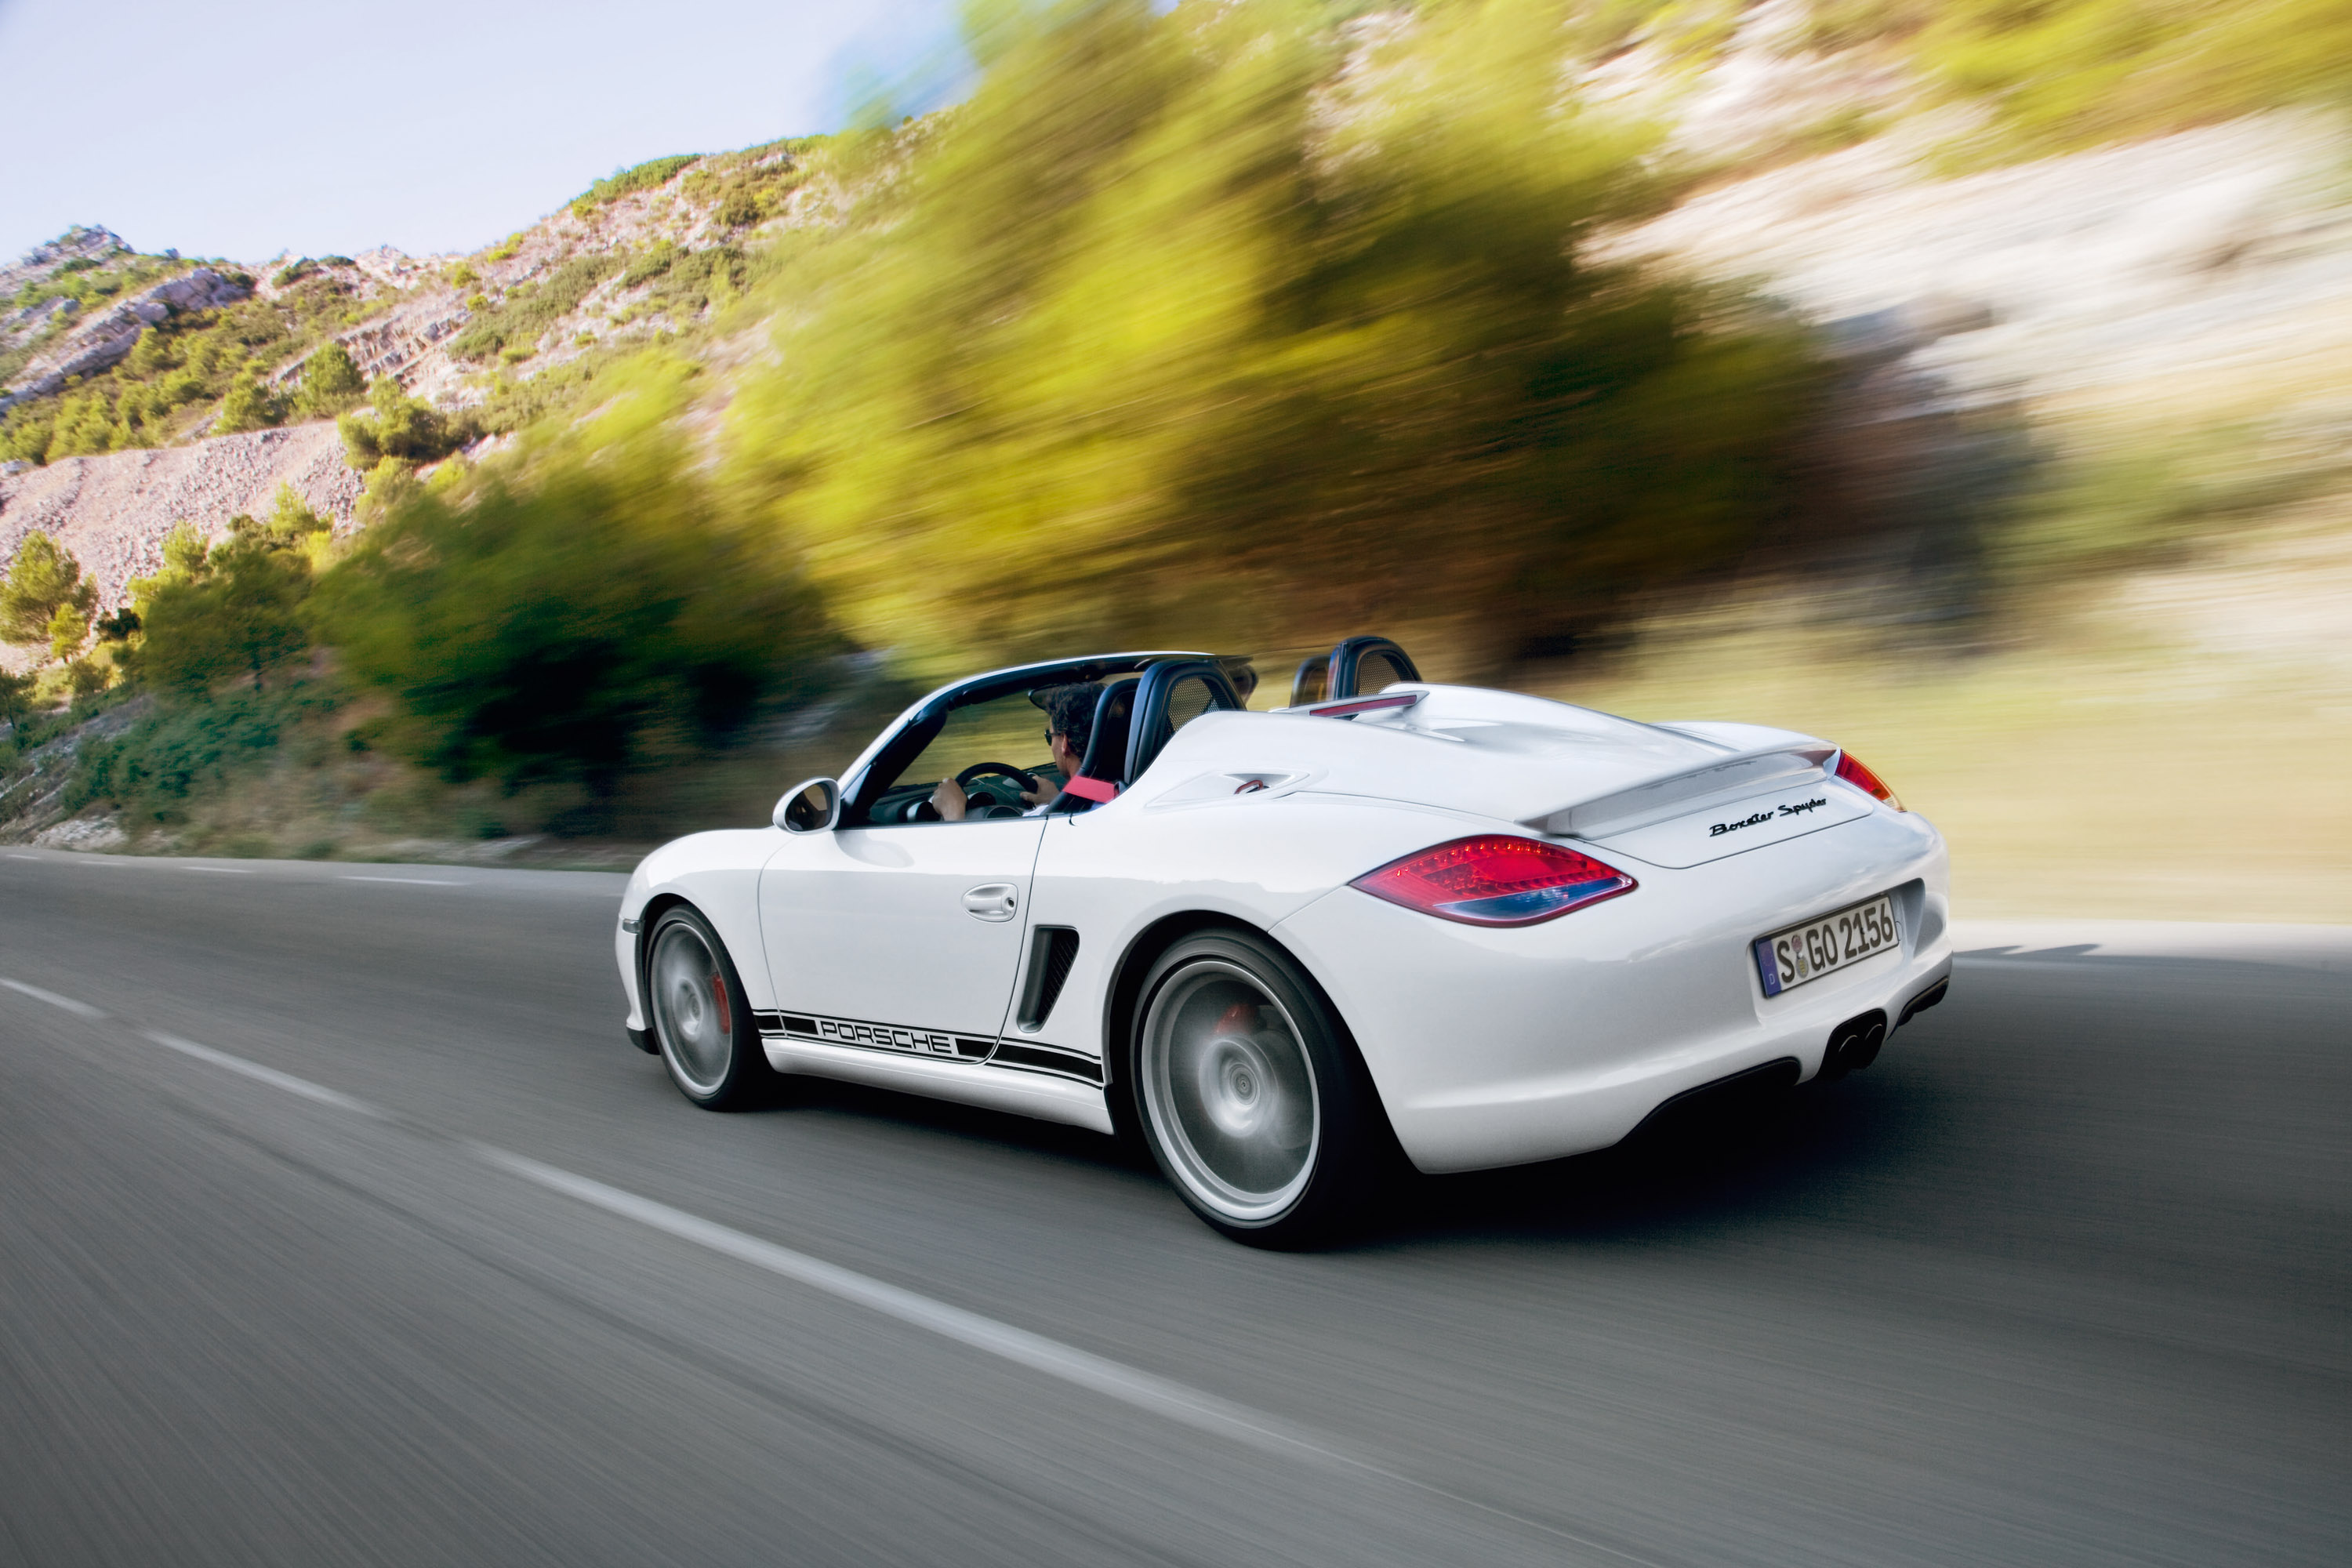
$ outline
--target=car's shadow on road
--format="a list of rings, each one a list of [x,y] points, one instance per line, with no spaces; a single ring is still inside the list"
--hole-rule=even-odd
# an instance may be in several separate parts
[[[1395,1219],[1365,1240],[1374,1246],[1490,1240],[1592,1242],[1656,1239],[1764,1225],[1793,1215],[1826,1214],[1850,1204],[1856,1190],[1915,1178],[1927,1147],[1940,1142],[1951,1111],[1934,1084],[1917,1076],[1880,1070],[1836,1082],[1764,1089],[1676,1108],[1614,1148],[1561,1160],[1459,1175],[1413,1178],[1402,1184]]]
[[[1962,1109],[1948,1103],[1948,1081],[1885,1063],[1842,1081],[1732,1095],[1676,1108],[1615,1149],[1541,1163],[1454,1176],[1394,1175],[1376,1219],[1341,1250],[1501,1240],[1569,1243],[1634,1240],[1768,1224],[1783,1216],[1845,1206],[1860,1188],[1916,1182]],[[1147,1151],[1087,1131],[835,1081],[798,1080],[777,1108],[782,1113],[853,1120],[879,1131],[996,1156],[1013,1152],[1064,1171],[1069,1179],[1158,1185],[1159,1174]],[[1171,1223],[1191,1224],[1171,1191],[1167,1206]]]

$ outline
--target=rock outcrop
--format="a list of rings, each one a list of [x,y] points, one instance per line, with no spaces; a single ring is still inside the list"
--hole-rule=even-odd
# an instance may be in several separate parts
[[[29,399],[50,395],[64,390],[70,378],[89,376],[115,365],[129,354],[142,330],[163,322],[177,313],[219,308],[248,299],[254,289],[250,279],[200,267],[152,287],[70,331],[53,353],[26,369],[15,390],[0,398],[0,412]]]

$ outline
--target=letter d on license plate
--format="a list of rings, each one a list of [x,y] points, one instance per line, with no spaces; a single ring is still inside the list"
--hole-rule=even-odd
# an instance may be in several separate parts
[[[1885,895],[1757,940],[1751,947],[1765,995],[1774,996],[1900,944],[1900,932],[1890,895]]]

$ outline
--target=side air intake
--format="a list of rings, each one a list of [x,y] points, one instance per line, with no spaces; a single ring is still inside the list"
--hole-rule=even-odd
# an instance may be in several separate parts
[[[1024,1029],[1034,1029],[1042,1026],[1049,1016],[1066,981],[1079,949],[1079,935],[1073,928],[1040,927],[1035,929],[1015,1019]]]

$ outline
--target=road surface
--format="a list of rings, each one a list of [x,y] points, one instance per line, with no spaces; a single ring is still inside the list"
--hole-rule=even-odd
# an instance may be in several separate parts
[[[1393,1227],[1347,1251],[1268,1256],[1218,1240],[1136,1159],[1087,1133],[829,1085],[752,1115],[697,1111],[624,1039],[608,944],[619,877],[447,868],[138,859],[8,850],[0,868],[0,1564],[1483,1564],[2342,1563],[2350,1559],[2352,940],[2327,931],[1970,931],[1950,1002],[1898,1034],[1873,1069],[1720,1127],[1542,1167],[1421,1183]]]

